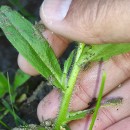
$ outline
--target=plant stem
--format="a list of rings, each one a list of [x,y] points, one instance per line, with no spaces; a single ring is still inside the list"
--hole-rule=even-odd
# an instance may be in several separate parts
[[[78,64],[78,61],[80,57],[85,46],[85,44],[83,43],[79,43],[78,49],[76,55],[75,60],[70,76],[68,83],[68,87],[65,92],[62,99],[61,106],[59,112],[59,114],[55,123],[54,130],[59,130],[62,125],[63,125],[66,120],[68,112],[70,102],[72,95],[73,89],[75,85],[77,77],[81,68]]]

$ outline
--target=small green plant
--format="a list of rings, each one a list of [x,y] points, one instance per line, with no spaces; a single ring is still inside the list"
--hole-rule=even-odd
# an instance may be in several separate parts
[[[15,99],[17,95],[17,88],[23,85],[23,84],[31,77],[20,70],[16,70],[18,71],[15,73],[15,76],[12,84],[10,86],[8,74],[7,73],[7,78],[1,71],[0,74],[0,100],[6,93],[7,95],[7,93],[12,95],[11,99],[12,97],[12,103],[16,102],[15,101]]]
[[[15,104],[17,93],[17,89],[27,81],[30,77],[30,76],[24,73],[21,70],[17,70],[17,72],[15,74],[14,80],[12,84],[10,84],[8,73],[7,72],[7,77],[2,73],[0,73],[0,102],[1,100],[0,108],[0,112],[4,114],[1,114],[0,117],[0,124],[4,125],[4,127],[9,128],[3,121],[2,123],[2,120],[6,114],[7,115],[9,113],[13,116],[16,123],[17,124],[21,123],[22,122],[23,122],[18,116],[15,112],[16,105]],[[4,94],[9,94],[9,99],[8,97],[6,101],[3,97],[6,95]]]
[[[93,116],[91,127],[90,125],[90,130],[92,130],[95,119],[96,118],[99,107],[105,107],[107,106],[104,104],[100,104],[102,96],[103,89],[105,85],[106,74],[103,74],[101,87],[100,90],[97,103],[96,108],[95,107],[81,111],[75,112],[70,112],[68,108],[70,103],[73,91],[79,72],[84,69],[84,68],[88,63],[97,62],[101,60],[105,61],[112,57],[112,56],[128,52],[130,51],[130,44],[114,44],[92,45],[88,45],[84,43],[77,43],[77,47],[73,50],[67,60],[65,61],[63,69],[61,69],[60,65],[52,49],[48,43],[42,35],[39,30],[23,17],[17,12],[6,6],[2,6],[0,9],[0,28],[2,29],[6,36],[12,44],[19,52],[19,53],[25,57],[27,61],[31,63],[34,68],[44,77],[48,80],[52,79],[51,80],[52,85],[61,90],[62,96],[61,104],[60,105],[59,112],[55,120],[54,121],[54,125],[48,126],[42,125],[45,127],[41,128],[41,127],[37,129],[44,130],[50,129],[55,130],[67,130],[71,129],[67,126],[67,123],[73,120],[75,120],[83,118],[88,114],[90,114],[94,113],[94,118]],[[116,103],[111,100],[108,100],[106,103],[108,105]],[[120,103],[121,100],[122,99],[119,98],[113,100],[118,103]]]

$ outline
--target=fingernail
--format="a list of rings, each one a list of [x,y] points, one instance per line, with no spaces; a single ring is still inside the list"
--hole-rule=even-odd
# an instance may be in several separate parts
[[[45,0],[42,5],[41,10],[42,8],[42,13],[44,13],[44,16],[49,19],[57,21],[60,21],[64,19],[67,14],[72,1],[73,0]]]

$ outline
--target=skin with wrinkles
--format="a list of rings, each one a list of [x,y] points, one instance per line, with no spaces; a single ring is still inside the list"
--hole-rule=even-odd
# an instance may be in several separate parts
[[[130,14],[130,8],[129,10],[130,1],[128,0],[77,0],[73,0],[70,7],[67,15],[63,20],[59,22],[54,19],[49,19],[51,18],[47,17],[47,11],[50,12],[51,10],[45,8],[43,9],[41,6],[41,10],[40,15],[42,20],[47,27],[58,34],[64,36],[73,40],[86,42],[87,43],[110,43],[125,42],[129,42],[130,36],[127,34],[130,32],[128,27],[130,23],[130,17],[128,17]],[[44,10],[45,10],[46,14],[44,14]],[[118,23],[118,26],[115,25]]]

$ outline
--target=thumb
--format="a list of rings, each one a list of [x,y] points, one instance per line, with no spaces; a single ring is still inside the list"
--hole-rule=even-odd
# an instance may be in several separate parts
[[[46,26],[51,30],[58,34],[59,34],[72,40],[75,40],[88,43],[107,43],[130,42],[130,28],[129,30],[130,22],[130,11],[129,7],[130,5],[130,1],[128,0],[123,0],[125,1],[119,0],[69,0],[44,0],[40,10],[40,14],[41,18]]]

